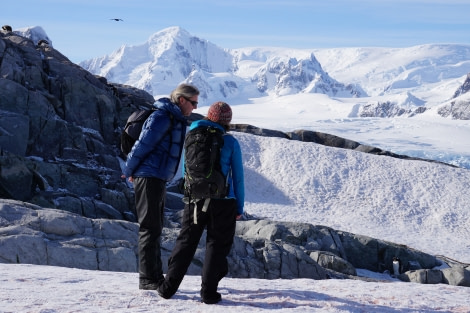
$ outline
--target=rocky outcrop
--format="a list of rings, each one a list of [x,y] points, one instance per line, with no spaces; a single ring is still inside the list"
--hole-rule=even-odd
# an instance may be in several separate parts
[[[300,278],[321,279],[334,278],[371,280],[366,278],[358,277],[356,269],[361,268],[376,272],[392,272],[392,258],[398,256],[404,265],[398,279],[420,283],[443,283],[462,286],[470,286],[470,268],[468,264],[453,262],[402,246],[368,237],[337,231],[328,227],[303,223],[276,222],[265,220],[252,219],[237,222],[236,236],[229,257],[229,276],[236,278],[285,279]],[[129,221],[88,218],[72,213],[54,209],[45,209],[35,205],[13,200],[0,200],[0,263],[23,263],[59,266],[98,270],[137,272],[137,243],[138,225]],[[168,259],[179,231],[179,223],[180,211],[167,209],[162,237],[162,256],[164,260]],[[204,261],[205,233],[187,272],[192,275],[199,275]],[[163,269],[166,273],[166,261]]]
[[[459,99],[452,101],[448,104],[441,106],[438,110],[439,115],[443,116],[444,117],[451,117],[452,119],[469,120],[470,120],[470,100],[462,100]]]
[[[36,45],[33,41],[12,32],[0,32],[0,168],[0,197],[21,200],[49,207],[61,209],[91,217],[100,217],[122,219],[134,221],[135,217],[132,212],[133,195],[122,179],[117,146],[120,128],[132,111],[138,108],[151,106],[154,101],[153,97],[144,91],[128,86],[108,83],[104,78],[96,77],[73,63],[49,45]]]
[[[470,120],[470,101],[467,95],[470,90],[470,72],[466,78],[464,82],[456,91],[453,96],[453,100],[446,104],[438,108],[438,114],[444,117],[450,117],[453,119]],[[467,96],[460,97],[465,94]]]
[[[46,209],[27,203],[9,200],[0,200],[0,244],[1,248],[0,263],[22,263],[71,267],[84,269],[118,271],[137,271],[137,260],[136,256],[137,250],[136,240],[138,229],[137,224],[124,221],[113,221],[106,219],[89,219],[76,214],[54,209]]]
[[[426,107],[422,106],[414,109],[405,108],[398,104],[390,101],[386,101],[388,102],[383,102],[371,103],[361,106],[358,111],[358,117],[374,117],[387,118],[401,116],[413,116],[422,113],[426,111]]]
[[[256,85],[258,90],[262,93],[272,90],[278,95],[282,95],[301,92],[320,93],[331,96],[344,97],[359,97],[367,95],[360,86],[350,84],[346,85],[335,80],[328,75],[322,68],[320,64],[314,55],[310,53],[310,56],[303,59],[298,59],[291,57],[279,57],[268,60],[265,65],[261,66],[251,79]],[[274,81],[275,85],[271,85]]]
[[[461,95],[468,93],[470,90],[470,73],[468,73],[466,78],[463,84],[458,88],[454,94],[453,98],[456,98],[460,96]]]

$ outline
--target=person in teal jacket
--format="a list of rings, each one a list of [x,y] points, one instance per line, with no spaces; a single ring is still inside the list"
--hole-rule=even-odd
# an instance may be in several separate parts
[[[244,214],[244,176],[241,150],[237,139],[229,134],[225,134],[220,160],[223,175],[228,175],[229,191],[225,198],[211,198],[207,210],[203,211],[205,199],[201,199],[194,203],[187,203],[184,209],[182,227],[168,262],[168,271],[163,282],[157,289],[159,295],[166,299],[170,298],[175,294],[181,283],[193,258],[204,229],[207,229],[205,258],[202,270],[202,280],[200,294],[202,302],[209,304],[218,303],[221,299],[221,294],[217,292],[219,282],[228,272],[228,265],[227,258],[233,243],[237,219],[241,219]],[[197,121],[192,123],[190,129],[210,126],[217,127],[225,133],[229,130],[229,125],[232,118],[232,111],[229,105],[223,102],[216,102],[210,106],[206,119]]]
[[[135,203],[137,218],[139,224],[138,245],[139,269],[139,289],[150,290],[156,290],[163,280],[163,276],[160,245],[166,192],[166,183],[173,178],[177,171],[183,148],[187,125],[187,118],[197,106],[199,91],[196,87],[186,84],[182,84],[172,91],[169,98],[162,98],[158,100],[154,104],[158,109],[149,116],[144,124],[139,138],[128,155],[123,175],[133,184],[135,196]]]

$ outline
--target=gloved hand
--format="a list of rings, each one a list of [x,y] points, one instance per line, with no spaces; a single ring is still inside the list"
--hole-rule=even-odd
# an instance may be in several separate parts
[[[179,181],[177,187],[178,185],[178,189],[181,194],[184,194],[184,178],[181,178]]]

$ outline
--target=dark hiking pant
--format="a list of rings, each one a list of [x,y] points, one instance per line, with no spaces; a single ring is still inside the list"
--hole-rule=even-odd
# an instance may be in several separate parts
[[[202,277],[201,294],[212,295],[216,293],[219,282],[228,272],[228,268],[227,257],[231,249],[235,232],[237,208],[235,199],[211,199],[207,212],[202,212],[202,208],[204,204],[204,200],[197,202],[197,224],[194,223],[194,204],[185,206],[182,224],[182,228],[178,237],[174,248],[168,261],[168,271],[161,289],[168,296],[172,296],[178,289],[182,281],[193,258],[199,242],[205,228],[207,228],[206,245],[206,249],[202,273]]]
[[[161,235],[163,224],[164,203],[166,192],[166,185],[164,181],[156,178],[147,178],[135,177],[133,182],[135,195],[136,209],[137,217],[139,225],[138,248],[139,258],[139,278],[140,284],[145,284],[156,283],[163,278],[161,255],[160,247]]]

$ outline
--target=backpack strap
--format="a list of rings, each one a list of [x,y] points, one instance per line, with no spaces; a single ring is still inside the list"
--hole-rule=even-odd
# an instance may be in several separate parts
[[[216,160],[217,153],[216,149],[211,149],[211,157],[210,155],[211,160],[210,161],[213,165]],[[211,126],[207,127],[208,131],[214,133],[219,132],[221,131]],[[213,136],[212,139],[212,147],[217,146],[217,137]]]
[[[124,129],[125,129],[129,126],[136,123],[143,122],[153,113],[159,109],[155,107],[153,107],[148,110],[145,110],[148,112],[144,112],[145,109],[140,111],[142,113],[140,114],[138,114],[134,120],[130,120],[131,118],[129,117],[125,124]],[[136,112],[140,112],[138,111],[136,111],[132,114],[136,114]],[[150,114],[145,114],[145,113],[149,113]]]
[[[204,204],[202,208],[202,212],[207,212],[208,208],[211,198],[208,198],[204,199]],[[197,224],[197,205],[198,204],[194,203],[194,207],[193,220],[194,224]]]

